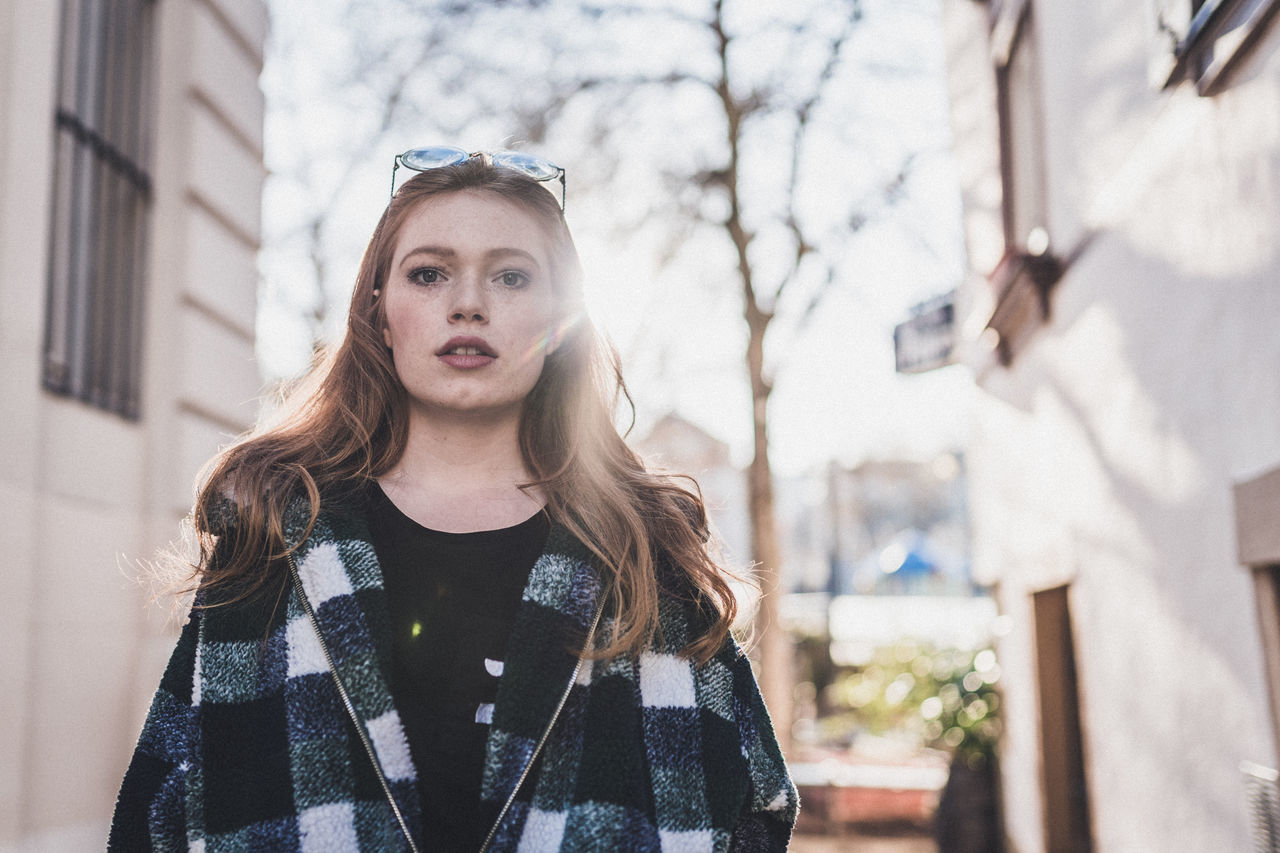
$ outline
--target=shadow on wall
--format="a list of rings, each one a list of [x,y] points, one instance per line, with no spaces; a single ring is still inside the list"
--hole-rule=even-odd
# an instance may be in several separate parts
[[[1163,755],[1160,786],[1183,785],[1181,796],[1202,801],[1218,825],[1239,824],[1235,759],[1223,761],[1222,741],[1187,734],[1210,728],[1246,733],[1257,728],[1259,708],[1228,707],[1222,696],[1263,695],[1256,684],[1242,683],[1262,668],[1247,664],[1257,645],[1240,642],[1254,620],[1249,579],[1235,562],[1229,483],[1261,460],[1280,458],[1280,438],[1271,427],[1280,405],[1280,341],[1268,319],[1280,316],[1280,293],[1265,282],[1280,263],[1275,251],[1258,243],[1259,222],[1241,229],[1241,213],[1198,232],[1207,246],[1172,245],[1159,222],[1138,224],[1136,237],[1104,231],[1057,286],[1051,320],[1006,374],[991,377],[987,390],[1022,413],[1017,416],[1041,456],[1051,481],[1040,489],[1045,526],[1030,532],[1078,563],[1074,570],[1094,589],[1080,611],[1080,650],[1099,687],[1129,684],[1132,689],[1110,695],[1085,724],[1112,729],[1104,743],[1125,746],[1105,759],[1109,768],[1126,761],[1139,778],[1148,756]],[[1227,273],[1210,274],[1212,257],[1228,258]],[[1174,183],[1159,190],[1179,199],[1189,190]],[[1090,677],[1081,682],[1087,707]],[[1153,201],[1152,210],[1175,210]]]

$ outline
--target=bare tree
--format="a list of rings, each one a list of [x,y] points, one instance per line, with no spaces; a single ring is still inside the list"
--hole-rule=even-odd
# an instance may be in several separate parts
[[[750,388],[753,455],[747,474],[752,558],[762,593],[754,625],[759,640],[761,686],[785,745],[791,733],[791,650],[779,618],[783,557],[775,524],[774,487],[769,455],[769,399],[789,341],[801,333],[831,287],[844,283],[840,271],[849,237],[899,197],[911,160],[903,157],[857,183],[847,178],[857,149],[846,68],[863,13],[862,0],[812,0],[765,9],[744,0],[707,0],[705,7],[660,0],[596,4],[566,0],[493,0],[483,3],[439,3],[428,6],[381,0],[355,8],[383,10],[350,32],[362,33],[345,84],[375,101],[377,120],[368,121],[364,151],[406,124],[554,144],[574,164],[577,181],[609,193],[628,163],[638,161],[667,188],[649,204],[618,212],[620,233],[658,227],[669,237],[671,263],[679,263],[681,243],[711,240],[727,247],[724,283],[735,280],[746,330],[742,353]],[[315,260],[340,192],[333,192],[306,228]],[[395,28],[385,28],[390,9]]]
[[[683,214],[720,231],[732,245],[747,334],[744,351],[752,404],[753,456],[747,473],[752,557],[762,592],[755,622],[761,650],[761,686],[784,745],[789,741],[791,726],[792,656],[789,639],[779,619],[783,558],[776,530],[773,477],[769,458],[768,407],[776,366],[766,362],[765,342],[779,305],[821,244],[798,212],[798,193],[808,131],[836,72],[861,11],[857,0],[824,5],[823,13],[835,16],[840,22],[834,31],[814,40],[805,22],[792,23],[788,47],[793,51],[816,50],[821,58],[816,73],[799,92],[790,92],[778,77],[795,69],[782,63],[762,79],[740,81],[742,61],[734,55],[740,38],[731,27],[725,0],[715,0],[703,18],[680,12],[680,20],[688,28],[701,29],[714,57],[711,75],[673,72],[646,85],[670,86],[691,83],[706,89],[717,108],[721,142],[708,165],[680,179],[704,195],[718,196],[726,203],[709,211],[705,202],[687,206]],[[744,186],[743,149],[754,127],[771,119],[790,125],[790,139],[775,152],[786,175],[785,190],[775,205],[768,205],[758,221],[784,228],[790,243],[786,261],[762,277],[752,250],[758,231],[748,224],[748,194]],[[806,315],[819,302],[822,290],[836,278],[834,269],[828,269],[823,287],[810,296]]]

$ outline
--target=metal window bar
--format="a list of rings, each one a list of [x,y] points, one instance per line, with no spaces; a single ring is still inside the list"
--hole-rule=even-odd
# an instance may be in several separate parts
[[[1226,5],[1225,0],[1203,0],[1197,5],[1193,4],[1193,15],[1187,27],[1187,31],[1182,41],[1177,48],[1179,54],[1185,53],[1201,34],[1207,30],[1209,23]]]
[[[56,151],[43,376],[46,388],[136,420],[140,410],[141,340],[147,217],[151,194],[150,178],[145,167],[150,134],[150,75],[154,0],[64,0],[59,108],[55,117]]]
[[[1176,12],[1160,16],[1162,28],[1174,38],[1171,61],[1163,84],[1170,87],[1185,78],[1193,79],[1201,95],[1213,94],[1219,81],[1240,56],[1244,55],[1258,39],[1267,22],[1280,8],[1280,0],[1198,0],[1192,4],[1189,19]]]
[[[1280,853],[1280,788],[1277,784],[1280,774],[1274,769],[1244,761],[1240,767],[1244,782],[1246,799],[1251,817],[1255,853]]]

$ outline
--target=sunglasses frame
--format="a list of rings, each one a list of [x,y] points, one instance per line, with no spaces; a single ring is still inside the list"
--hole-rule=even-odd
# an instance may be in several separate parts
[[[459,164],[477,158],[494,167],[510,169],[530,177],[539,182],[558,181],[561,187],[561,210],[564,211],[566,202],[566,170],[548,160],[525,152],[502,149],[491,151],[481,151],[469,152],[464,149],[451,146],[432,146],[407,150],[395,157],[392,176],[391,195],[393,199],[396,188],[396,172],[401,166],[414,171],[422,172]]]

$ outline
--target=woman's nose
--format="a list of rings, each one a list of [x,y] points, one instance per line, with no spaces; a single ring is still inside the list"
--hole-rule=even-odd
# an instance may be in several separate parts
[[[487,318],[487,301],[483,283],[468,276],[464,276],[453,289],[450,310],[450,321],[455,322],[471,321],[476,322],[485,322]]]

